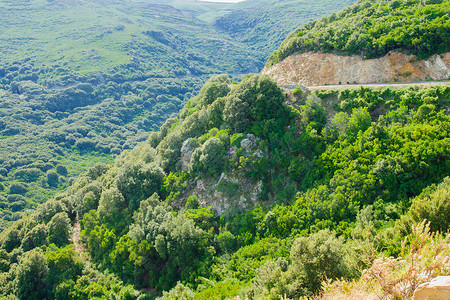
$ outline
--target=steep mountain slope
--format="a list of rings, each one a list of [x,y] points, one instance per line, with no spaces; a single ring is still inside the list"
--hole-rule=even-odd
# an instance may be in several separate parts
[[[350,294],[348,287],[359,288],[360,295],[381,298],[409,297],[417,284],[434,276],[450,274],[450,236],[441,233],[449,231],[450,125],[450,89],[448,85],[425,87],[338,90],[318,90],[313,93],[296,88],[292,93],[285,92],[266,75],[246,75],[240,83],[234,83],[225,75],[218,75],[207,81],[196,96],[191,97],[177,115],[169,119],[155,132],[136,146],[119,154],[112,164],[98,164],[77,178],[70,187],[0,233],[0,292],[2,297],[25,299],[81,299],[104,298],[135,299],[222,299],[239,297],[253,299],[291,299],[323,293],[329,296]],[[96,92],[121,101],[127,110],[131,101],[135,108],[156,103],[140,95],[146,92],[153,93],[149,79],[105,85],[101,76],[92,78],[92,90],[86,85],[64,86],[64,93],[93,94],[80,99],[95,99]],[[38,91],[10,83],[17,97],[27,99],[27,93]],[[86,104],[74,107],[58,94],[65,108],[83,114]],[[55,178],[56,169],[46,174],[48,184]],[[102,106],[90,105],[96,113],[103,112]],[[65,111],[56,110],[53,116],[61,118]],[[24,191],[25,186],[15,185],[13,191]],[[116,96],[116,87],[128,92]],[[38,105],[49,105],[45,96]],[[30,99],[30,116],[34,110]]]
[[[201,86],[210,74],[227,72],[237,78],[243,73],[259,72],[268,53],[253,49],[225,33],[218,32],[216,27],[202,19],[206,14],[227,13],[241,6],[191,1],[114,1],[92,0],[58,1],[35,0],[31,1],[1,1],[0,13],[3,17],[0,48],[0,230],[10,221],[16,220],[45,200],[66,188],[76,176],[98,162],[108,163],[123,150],[132,148],[154,131],[169,117],[180,110],[183,105]],[[282,20],[275,20],[273,31],[281,31]],[[267,42],[273,49],[277,40]],[[336,10],[343,4],[335,4]]]
[[[432,186],[450,175],[448,125],[449,87],[371,90],[366,89],[320,92],[310,95],[286,95],[269,77],[252,75],[230,89],[230,80],[224,75],[211,80],[191,99],[176,118],[168,119],[161,129],[131,151],[122,153],[111,166],[99,165],[76,180],[67,192],[49,201],[30,216],[16,223],[1,235],[3,265],[2,290],[5,296],[12,292],[20,298],[41,297],[78,299],[126,295],[132,299],[139,294],[149,297],[176,286],[170,293],[164,293],[163,300],[183,294],[190,299],[211,299],[212,295],[265,297],[310,295],[318,290],[323,272],[330,278],[359,276],[357,265],[366,266],[374,260],[358,253],[367,247],[367,240],[376,239],[390,255],[398,255],[404,235],[409,234],[408,226],[427,216],[433,229],[446,230],[449,226],[438,221],[448,214],[446,183],[439,186],[443,193]],[[90,260],[100,270],[81,264],[68,239],[74,222],[81,222],[81,237],[88,249]],[[446,266],[435,266],[432,274],[444,273]],[[441,248],[435,254],[450,255],[450,249]],[[29,274],[39,269],[48,270],[35,277]],[[414,208],[401,219],[402,212],[408,212],[412,200]],[[377,250],[374,244],[364,255]],[[420,198],[412,199],[430,186]],[[429,194],[431,201],[421,201]],[[98,270],[115,274],[106,276]],[[360,228],[371,231],[364,234]],[[28,289],[31,285],[41,289]]]

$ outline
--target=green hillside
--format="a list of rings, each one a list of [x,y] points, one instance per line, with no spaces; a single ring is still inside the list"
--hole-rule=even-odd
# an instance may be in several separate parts
[[[240,26],[239,10],[247,11],[247,20],[254,20],[250,7],[256,8],[256,0],[230,5],[222,5],[158,0],[131,2],[98,0],[86,1],[38,1],[2,2],[3,15],[13,21],[12,10],[23,25],[23,32],[13,25],[0,34],[13,30],[24,38],[39,26],[28,25],[21,11],[33,14],[36,8],[53,11],[61,37],[47,43],[25,43],[35,50],[16,47],[3,36],[9,52],[0,68],[0,205],[3,229],[0,233],[0,299],[297,299],[301,297],[398,299],[411,297],[416,286],[440,275],[450,275],[450,127],[450,85],[319,90],[284,90],[266,75],[248,74],[235,83],[236,74],[253,70],[269,47],[254,52],[248,45],[260,45],[261,40],[241,41],[224,32],[214,35],[215,27],[203,20],[218,18],[246,35],[251,25]],[[111,33],[115,38],[83,36],[94,41],[83,43],[83,37],[72,44],[71,56],[53,49],[38,58],[38,49],[55,48],[72,37],[73,25],[64,27],[62,21],[75,22],[62,12],[79,9],[83,34],[89,27],[94,32],[103,32],[97,21],[104,19],[124,25]],[[378,2],[378,7],[389,15],[402,14],[408,3]],[[89,63],[83,59],[82,45],[110,51],[96,53]],[[343,13],[347,19],[361,17],[355,7],[371,8],[362,1]],[[123,34],[128,40],[117,48],[116,38]],[[446,2],[424,6],[438,11]],[[231,74],[206,77],[223,69]],[[21,49],[30,53],[28,58],[19,56]],[[269,27],[257,25],[254,32]]]
[[[6,18],[0,36],[2,47],[1,63],[30,58],[39,64],[52,65],[57,64],[81,73],[96,71],[104,71],[110,68],[139,60],[145,61],[147,71],[162,72],[170,70],[177,75],[213,73],[217,71],[235,73],[257,71],[261,63],[257,52],[247,50],[245,46],[222,34],[217,33],[214,27],[186,13],[171,6],[149,2],[84,0],[72,1],[61,1],[36,0],[32,1],[1,1],[0,11]],[[245,56],[247,65],[236,67],[236,62],[243,63]]]
[[[35,0],[31,1],[1,1],[0,13],[3,17],[0,41],[0,231],[9,223],[28,213],[38,205],[68,187],[76,176],[98,163],[110,163],[122,150],[129,149],[147,138],[150,132],[158,130],[165,120],[180,110],[211,74],[226,72],[238,80],[241,74],[259,71],[263,66],[265,57],[277,47],[277,40],[267,40],[268,49],[251,49],[251,41],[241,42],[226,32],[219,32],[214,25],[204,20],[205,15],[223,15],[242,8],[242,4],[218,4],[194,1],[110,1],[92,0],[60,1]],[[275,25],[272,31],[284,34],[285,27],[277,26],[285,21],[272,18],[265,20]],[[319,7],[307,5],[308,12],[325,13]],[[328,10],[341,8],[343,4],[331,1]],[[298,18],[293,16],[291,22],[304,22],[299,13]],[[278,8],[280,4],[267,3],[268,7]],[[248,8],[255,9],[256,3],[249,3]]]
[[[227,33],[234,38],[256,50],[262,51],[266,58],[277,49],[288,33],[300,25],[317,19],[324,15],[327,15],[354,3],[354,0],[338,1],[322,1],[318,2],[299,0],[278,1],[270,0],[251,0],[242,2],[236,4],[233,10],[223,15],[217,17],[214,21],[215,26],[221,31]]]
[[[400,1],[394,0],[385,1],[361,0],[355,4],[329,16],[303,25],[290,34],[275,53],[273,53],[266,64],[270,66],[297,52],[317,51],[326,52],[331,52],[344,55],[359,54],[366,58],[373,58],[382,56],[392,50],[398,50],[416,55],[420,58],[426,58],[434,54],[450,51],[450,1],[444,0],[421,1],[417,0]]]
[[[231,88],[228,77],[220,76],[208,81],[197,96],[192,98],[175,118],[170,119],[144,142],[117,157],[114,164],[97,166],[78,178],[66,192],[47,202],[28,217],[17,222],[1,234],[2,273],[0,282],[3,295],[15,295],[20,299],[84,299],[108,297],[151,299],[159,295],[164,299],[219,299],[248,296],[252,299],[277,299],[285,294],[290,300],[318,293],[324,274],[329,280],[343,277],[358,279],[362,269],[370,267],[376,257],[400,255],[413,258],[415,251],[429,251],[430,259],[413,270],[418,274],[427,267],[433,275],[446,274],[449,269],[446,264],[431,265],[427,263],[450,255],[449,242],[440,235],[429,235],[425,226],[411,232],[411,226],[427,218],[433,231],[448,231],[450,157],[448,129],[450,88],[446,86],[402,89],[362,89],[352,90],[285,93],[267,77],[253,74]],[[415,248],[416,234],[422,234],[421,247]]]

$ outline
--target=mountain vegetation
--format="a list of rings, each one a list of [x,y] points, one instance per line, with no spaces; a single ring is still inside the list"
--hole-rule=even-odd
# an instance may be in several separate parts
[[[449,140],[448,136],[450,87],[444,86],[402,89],[379,89],[361,88],[352,90],[285,93],[267,76],[251,75],[232,87],[228,77],[220,76],[210,79],[196,96],[192,98],[175,118],[169,118],[160,129],[136,147],[119,155],[113,164],[100,164],[78,178],[66,192],[47,202],[3,232],[1,237],[2,271],[1,280],[3,295],[14,295],[20,299],[34,297],[62,299],[85,299],[107,297],[150,299],[158,295],[165,299],[208,299],[217,294],[223,299],[235,296],[274,299],[284,295],[290,298],[312,295],[320,290],[324,278],[357,278],[381,256],[396,256],[413,250],[413,225],[429,219],[428,232],[448,231]],[[443,274],[449,270],[448,262],[430,267],[430,274]],[[215,196],[225,202],[221,209],[212,209]],[[445,238],[436,233],[426,236],[426,243]],[[74,244],[80,237],[86,248],[74,251]],[[443,247],[436,255],[449,255],[450,249]],[[189,147],[190,158],[183,161]]]
[[[450,274],[449,220],[450,210],[450,89],[449,85],[328,90],[282,90],[269,76],[248,74],[239,83],[225,75],[213,76],[200,87],[208,71],[192,76],[194,68],[182,67],[169,57],[152,60],[138,53],[133,61],[102,71],[73,71],[69,57],[66,64],[44,66],[31,59],[8,62],[0,71],[2,106],[0,129],[1,152],[0,189],[2,214],[12,223],[0,233],[0,297],[10,299],[295,299],[305,296],[398,298],[410,296],[418,284],[435,276]],[[191,14],[179,14],[175,7],[185,4],[174,0],[173,7],[138,1],[136,11],[149,17],[146,5],[161,8],[158,20],[167,17],[168,24],[187,18],[208,17],[217,13],[199,5]],[[153,30],[146,35],[177,52],[176,37]],[[100,8],[104,1],[51,2],[51,7],[83,6]],[[43,1],[24,2],[22,9],[50,3]],[[45,198],[49,199],[21,217],[20,210],[33,208]],[[120,2],[111,1],[108,9],[120,7]],[[406,2],[390,11],[403,11]]]
[[[97,163],[112,163],[115,156],[147,139],[150,132],[158,130],[165,120],[180,110],[211,74],[227,72],[237,79],[242,73],[259,72],[265,59],[277,46],[277,40],[265,40],[266,49],[253,49],[253,40],[240,41],[231,36],[232,30],[221,33],[209,18],[230,13],[239,8],[234,4],[218,4],[194,1],[109,1],[93,0],[71,1],[44,1],[1,1],[0,14],[5,17],[0,34],[0,195],[0,231],[13,221],[27,214],[42,202],[67,188],[78,174],[86,171]],[[291,15],[288,23],[275,17],[266,20],[258,19],[259,24],[270,23],[273,31],[283,35],[305,20],[303,14]],[[304,11],[313,12],[318,16],[341,8],[344,4],[330,0],[324,9],[309,3],[305,4]],[[248,10],[256,10],[257,2],[246,6]],[[238,20],[230,20],[226,22],[231,25]],[[267,7],[271,7],[272,2],[267,2]]]
[[[415,0],[402,1],[364,0],[357,3],[338,12],[301,26],[289,35],[278,50],[272,54],[267,63],[268,67],[273,65],[294,53],[312,51],[328,52],[346,55],[357,54],[367,58],[374,58],[383,56],[392,50],[398,50],[416,55],[420,58],[426,58],[432,55],[450,51],[450,20],[449,16],[450,4],[449,0],[433,0],[429,1]]]
[[[248,0],[235,4],[234,9],[223,14],[217,15],[213,22],[216,28],[228,34],[237,40],[251,47],[252,49],[261,51],[265,54],[264,60],[278,48],[280,44],[290,32],[301,24],[312,21],[337,10],[337,3],[333,1],[308,2],[301,0],[278,1],[268,0]],[[354,0],[347,0],[339,2],[339,7],[345,7],[354,3]]]

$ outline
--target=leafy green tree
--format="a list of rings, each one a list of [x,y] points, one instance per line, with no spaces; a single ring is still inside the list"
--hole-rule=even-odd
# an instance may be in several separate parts
[[[205,207],[201,208],[197,207],[196,209],[189,209],[184,213],[187,218],[192,219],[195,223],[196,226],[200,228],[206,232],[214,232],[215,230],[218,226],[217,222],[218,220],[216,213],[208,207]]]
[[[301,237],[296,239],[292,246],[290,256],[292,263],[289,271],[297,275],[302,285],[312,292],[316,292],[320,287],[324,275],[327,278],[339,278],[348,274],[348,267],[345,260],[345,247],[341,238],[336,238],[336,234],[328,230],[323,230],[306,237]]]
[[[225,158],[226,150],[223,143],[217,138],[213,137],[205,142],[202,147],[202,153],[199,159],[200,165],[201,163],[202,168],[207,174],[212,175],[219,175],[223,169],[225,164]]]
[[[15,172],[14,175],[16,179],[20,179],[25,181],[28,182],[32,182],[36,181],[44,174],[41,169],[37,168],[23,168],[25,169],[20,169]]]
[[[65,281],[70,280],[76,280],[77,276],[81,276],[84,265],[81,259],[75,251],[73,245],[68,245],[63,248],[53,247],[55,246],[50,246],[46,254],[47,263],[49,268],[48,279],[49,285],[55,288],[59,284]]]
[[[98,213],[100,218],[104,223],[109,224],[114,228],[117,228],[119,231],[125,227],[124,225],[125,220],[128,216],[128,207],[126,202],[124,198],[116,186],[112,186],[111,188],[102,192],[99,202],[98,209]]]
[[[218,244],[220,250],[225,253],[231,253],[236,250],[237,245],[237,241],[235,236],[229,231],[225,231],[216,236],[216,240]]]
[[[209,117],[209,128],[220,128],[223,122],[223,114],[225,105],[225,101],[224,98],[220,98],[216,100],[208,107]]]
[[[8,272],[10,265],[8,252],[4,249],[1,249],[0,247],[0,271],[1,273]]]
[[[56,164],[56,171],[59,175],[63,176],[67,176],[68,172],[67,168],[63,165],[62,164],[58,164],[57,166]]]
[[[251,125],[251,120],[250,122],[248,113],[249,109],[249,103],[245,102],[237,97],[227,97],[224,108],[223,115],[224,120],[228,123],[231,129],[236,132],[244,132],[248,131]]]
[[[368,129],[371,125],[371,118],[369,113],[368,112],[367,108],[360,108],[356,109],[353,109],[353,110],[348,123],[348,127],[347,132],[349,136],[356,137],[359,131],[363,132]]]
[[[124,197],[129,206],[130,210],[134,211],[138,208],[141,201],[149,197],[155,193],[161,193],[161,186],[165,175],[163,171],[160,167],[153,163],[146,164],[142,162],[135,162],[137,163],[125,164],[119,171],[115,180],[117,187]]]
[[[54,215],[48,224],[48,233],[49,243],[53,243],[58,246],[62,246],[68,243],[69,241],[71,227],[70,223],[70,219],[68,217],[67,213],[61,212]]]
[[[41,249],[37,248],[25,253],[24,253],[20,260],[16,270],[16,275],[15,294],[20,299],[45,299],[49,294],[49,287],[47,282],[49,270],[45,255]]]
[[[21,245],[21,240],[20,231],[14,226],[8,229],[3,233],[3,237],[1,246],[8,252],[10,252]]]
[[[186,209],[195,209],[199,208],[200,203],[199,202],[198,197],[196,195],[192,195],[187,198],[185,206]]]
[[[160,281],[164,290],[173,285],[178,280],[193,282],[198,274],[207,274],[207,268],[211,262],[212,256],[212,249],[207,246],[207,236],[203,230],[195,226],[194,221],[185,217],[182,213],[162,223],[160,228],[160,232],[155,239],[155,248],[158,254],[165,262],[165,273],[163,282]]]
[[[138,285],[141,283],[135,281],[135,275],[139,274],[134,270],[142,267],[137,263],[138,257],[138,251],[136,249],[137,244],[130,238],[128,234],[124,234],[115,245],[114,249],[109,255],[111,262],[111,266],[112,268],[120,278],[126,282],[134,282]]]
[[[173,217],[171,208],[165,203],[160,202],[158,194],[153,194],[152,196],[140,203],[139,210],[133,215],[134,223],[130,225],[129,236],[138,244],[144,239],[153,244],[154,244],[156,237],[161,231],[161,227],[164,222],[169,220]]]
[[[11,185],[9,191],[10,194],[16,194],[23,195],[27,193],[28,191],[28,189],[24,184],[20,183],[14,183],[12,184]]]
[[[439,185],[428,188],[419,196],[413,199],[409,212],[414,222],[419,223],[426,219],[430,224],[430,229],[434,231],[447,232],[450,227],[450,221],[448,216],[450,215],[450,177],[446,177]]]
[[[225,79],[226,75],[222,76],[223,80],[213,81],[215,78],[209,79],[213,82],[208,82],[204,85],[199,93],[200,101],[199,99],[198,105],[203,106],[209,105],[217,99],[226,96],[230,90],[229,86],[230,82],[228,78]]]
[[[294,95],[298,97],[300,97],[302,95],[303,91],[303,90],[300,86],[296,86],[292,93]]]
[[[193,291],[188,287],[184,286],[182,283],[178,282],[177,285],[168,292],[164,291],[162,296],[157,298],[159,300],[190,300],[194,299],[194,291]]]
[[[31,231],[29,231],[22,241],[22,248],[25,252],[33,249],[34,248],[39,247],[42,245],[46,244],[46,240],[48,235],[48,230],[46,225],[44,224],[38,224],[38,225],[34,227]]]
[[[319,99],[313,97],[309,97],[304,105],[301,106],[300,115],[301,121],[305,127],[309,126],[320,132],[325,125],[327,120],[324,108]]]
[[[284,282],[281,280],[283,273],[287,271],[289,263],[285,258],[280,257],[275,261],[268,261],[263,265],[256,270],[256,275],[253,282],[252,289],[251,289],[254,294],[265,297],[269,299],[277,299],[284,296],[282,293],[284,290],[282,286]]]
[[[41,205],[36,209],[35,216],[37,221],[40,222],[46,223],[50,222],[51,218],[58,213],[63,212],[67,212],[68,210],[67,206],[61,201],[57,201],[52,199],[47,201]]]
[[[248,132],[251,130],[255,135],[263,137],[270,137],[273,133],[281,134],[287,121],[288,112],[286,108],[283,104],[285,97],[276,83],[266,76],[253,75],[245,79],[234,89],[229,94],[225,99],[224,118],[234,132]]]
[[[48,170],[46,176],[47,174],[47,181],[49,185],[49,186],[53,187],[57,187],[59,182],[59,174],[52,170]]]

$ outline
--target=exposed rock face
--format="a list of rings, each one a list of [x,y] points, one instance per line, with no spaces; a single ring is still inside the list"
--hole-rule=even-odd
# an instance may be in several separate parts
[[[222,173],[219,178],[215,177],[196,179],[195,188],[187,192],[180,200],[185,199],[191,195],[196,195],[202,207],[209,207],[219,215],[231,213],[236,213],[254,207],[260,200],[260,196],[263,191],[263,181],[255,181],[245,176],[246,167],[237,169],[233,172]],[[245,138],[240,142],[240,147],[245,151],[240,154],[249,159],[253,159],[266,156],[265,152],[258,148],[259,139],[252,134],[247,134]],[[188,167],[191,159],[194,147],[190,138],[183,143],[181,152],[182,164],[183,169]],[[228,159],[233,158],[238,148],[232,146],[228,153]],[[183,202],[178,207],[183,207]]]
[[[181,150],[181,158],[182,170],[184,171],[188,171],[188,169],[192,154],[195,149],[196,148],[191,145],[191,138],[188,139],[183,142],[183,144]]]
[[[197,195],[202,207],[209,207],[219,215],[221,215],[230,210],[234,213],[253,207],[258,203],[258,198],[262,191],[263,184],[262,180],[255,183],[236,174],[228,174],[222,173],[218,181],[209,179],[197,179],[196,186],[191,192],[191,194]],[[235,185],[236,189],[235,193],[232,195],[224,191],[219,191],[219,185],[224,182],[227,185]]]
[[[252,134],[247,134],[246,138],[242,140],[240,144],[243,149],[248,152],[251,152],[257,146],[256,144],[257,140],[255,136]]]
[[[413,299],[416,300],[450,300],[450,276],[438,276],[430,282],[422,284],[415,290]]]
[[[450,53],[435,55],[426,60],[417,60],[416,56],[392,51],[383,57],[376,59],[369,59],[365,60],[360,56],[342,56],[334,54],[308,52],[292,55],[268,69],[265,68],[262,73],[270,76],[280,85],[302,85],[309,86],[334,85],[352,83],[381,83],[398,81],[401,82],[410,82],[426,80],[430,79],[435,80],[444,80],[450,78]]]

